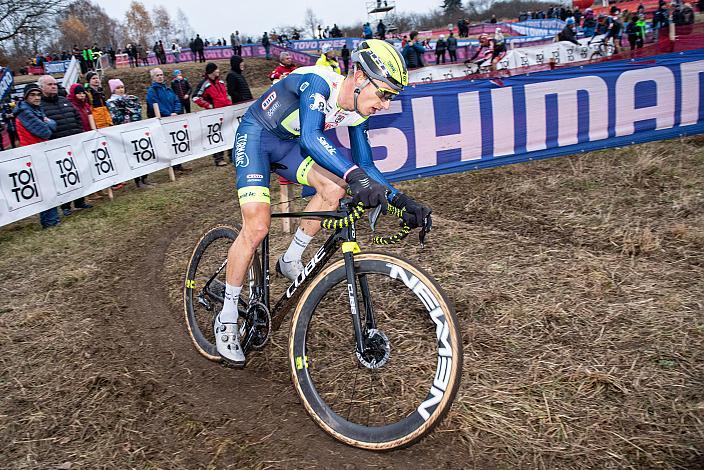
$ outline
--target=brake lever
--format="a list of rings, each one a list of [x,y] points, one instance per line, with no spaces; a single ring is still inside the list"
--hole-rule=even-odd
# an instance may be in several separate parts
[[[376,224],[381,213],[382,207],[381,205],[377,205],[369,214],[369,221],[372,232],[374,232]]]
[[[425,236],[426,238],[427,233],[431,231],[432,229],[432,219],[430,219],[430,213],[427,218],[422,222],[424,222],[419,232],[419,240],[421,248],[421,249],[424,248]]]

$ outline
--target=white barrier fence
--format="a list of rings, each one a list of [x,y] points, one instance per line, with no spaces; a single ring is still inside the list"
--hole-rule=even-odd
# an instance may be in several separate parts
[[[250,103],[245,103],[227,107],[156,119],[152,119],[99,129],[41,143],[0,152],[0,227],[59,205],[110,187],[118,183],[231,148],[237,124],[237,118],[243,115]]]
[[[558,64],[564,64],[589,60],[598,50],[603,36],[599,36],[589,45],[589,38],[579,40],[581,46],[565,41],[508,50],[504,57],[496,65],[496,70],[510,69],[547,64],[551,62]],[[468,67],[462,63],[430,66],[409,71],[409,81],[413,83],[426,82],[464,77],[471,74],[489,72],[492,60],[486,59],[478,68]],[[614,49],[610,48],[608,54],[612,53]]]

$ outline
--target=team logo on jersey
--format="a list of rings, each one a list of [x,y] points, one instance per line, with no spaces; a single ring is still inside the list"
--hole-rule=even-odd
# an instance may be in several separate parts
[[[307,88],[309,86],[309,82],[306,81],[301,84],[299,88],[300,92],[304,92]]]
[[[272,91],[272,93],[267,96],[262,102],[261,106],[262,110],[266,111],[276,99],[277,96],[276,91]]]
[[[327,100],[324,96],[318,93],[315,93],[309,96],[313,100],[309,107],[312,110],[316,110],[324,114],[330,111],[331,107],[328,105]]]
[[[249,158],[245,151],[248,138],[248,134],[240,134],[238,133],[236,137],[235,148],[235,167],[247,167],[249,164]]]
[[[336,154],[336,150],[334,146],[329,143],[325,138],[324,136],[320,136],[319,135],[318,140],[320,143],[332,157]]]

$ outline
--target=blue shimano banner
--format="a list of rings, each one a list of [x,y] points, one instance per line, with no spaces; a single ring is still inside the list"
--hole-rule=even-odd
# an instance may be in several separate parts
[[[704,133],[704,48],[640,60],[608,62],[497,79],[466,80],[420,85],[407,88],[398,100],[392,101],[389,109],[379,113],[370,119],[369,137],[377,167],[394,181],[465,171],[664,139],[685,135]],[[329,133],[339,146],[350,149],[347,130],[341,128]]]

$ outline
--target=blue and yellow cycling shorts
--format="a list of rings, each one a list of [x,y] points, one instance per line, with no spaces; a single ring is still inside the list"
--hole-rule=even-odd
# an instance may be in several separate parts
[[[311,157],[302,155],[298,139],[283,140],[271,133],[247,113],[240,123],[236,133],[233,151],[233,160],[236,170],[236,183],[240,205],[252,202],[270,203],[269,181],[272,164],[276,173],[290,181],[308,185],[307,176],[314,162]]]

